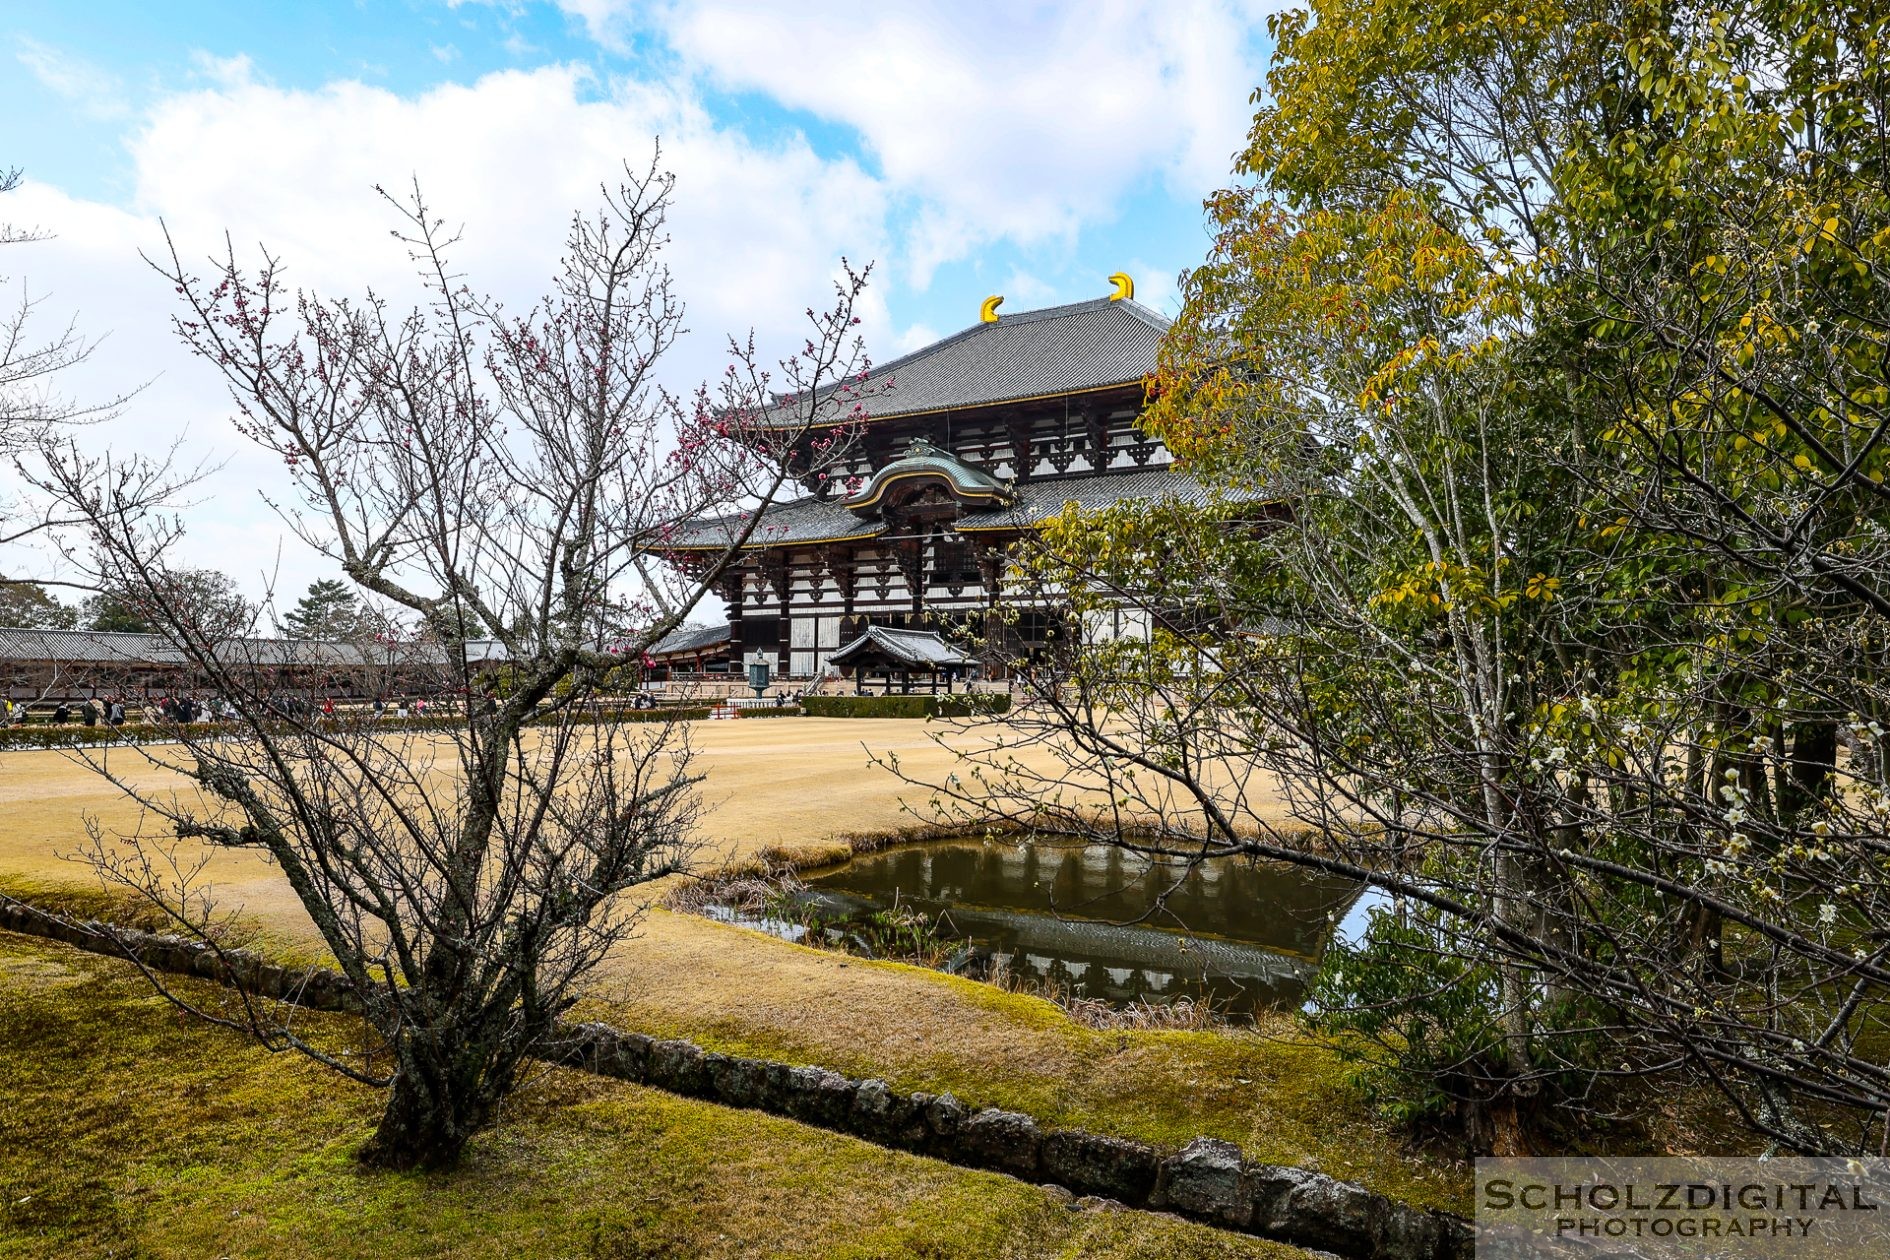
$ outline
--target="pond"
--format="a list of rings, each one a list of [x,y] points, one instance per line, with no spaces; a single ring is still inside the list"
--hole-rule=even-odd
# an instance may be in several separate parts
[[[995,970],[1112,1004],[1194,998],[1234,1018],[1299,1005],[1336,927],[1359,900],[1359,885],[1349,880],[1279,865],[1223,857],[1193,866],[1155,864],[1117,848],[1040,840],[1026,843],[966,840],[903,846],[860,857],[810,880],[804,901],[827,922],[858,921],[896,904],[934,920],[940,933],[965,943],[950,968],[983,977]],[[758,924],[797,937],[795,926],[775,922]]]

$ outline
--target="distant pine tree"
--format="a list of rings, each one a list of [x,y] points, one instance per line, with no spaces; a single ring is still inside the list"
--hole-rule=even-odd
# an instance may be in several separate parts
[[[283,628],[290,637],[306,639],[344,639],[356,636],[362,628],[365,610],[352,588],[340,580],[322,579],[314,582],[284,619]]]

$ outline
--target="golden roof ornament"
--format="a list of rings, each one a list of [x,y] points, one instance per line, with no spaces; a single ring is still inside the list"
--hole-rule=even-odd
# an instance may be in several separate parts
[[[1000,318],[996,308],[1004,301],[1003,295],[993,295],[986,298],[980,308],[980,320],[984,323],[996,323]]]
[[[1129,275],[1123,272],[1118,272],[1110,275],[1108,279],[1115,287],[1114,291],[1110,296],[1110,301],[1132,300],[1134,296],[1134,281]]]

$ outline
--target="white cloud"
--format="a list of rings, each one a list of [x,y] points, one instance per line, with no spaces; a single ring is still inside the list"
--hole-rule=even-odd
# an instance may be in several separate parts
[[[256,78],[254,63],[248,55],[240,53],[227,57],[220,57],[200,49],[192,51],[190,58],[193,77],[221,86],[233,88],[247,85]]]
[[[999,291],[1007,298],[1014,309],[1025,309],[1049,303],[1056,294],[1055,288],[1028,271],[1014,266],[999,285]]]
[[[1263,71],[1254,42],[1261,16],[1278,5],[1216,0],[1185,4],[967,5],[949,0],[821,5],[702,0],[665,9],[660,20],[675,48],[725,88],[754,91],[856,130],[892,188],[919,205],[907,254],[921,285],[939,262],[965,257],[997,238],[1028,245],[1112,216],[1126,196],[1152,177],[1190,198],[1222,185],[1251,119],[1248,97]],[[560,0],[596,28],[610,21],[593,10],[629,11],[630,5],[603,0]]]
[[[377,182],[396,189],[417,176],[437,211],[466,230],[456,258],[471,280],[520,308],[548,288],[571,212],[597,205],[599,184],[619,178],[624,160],[643,162],[656,135],[679,181],[669,257],[693,329],[664,372],[671,388],[686,389],[721,370],[725,335],[757,327],[762,348],[799,346],[805,307],[824,305],[841,254],[863,261],[883,250],[887,200],[880,183],[848,160],[824,160],[796,137],[761,146],[718,128],[687,95],[631,81],[598,83],[582,68],[563,66],[500,73],[410,97],[350,81],[302,92],[257,82],[241,66],[228,66],[213,85],[163,98],[129,139],[136,185],[129,206],[115,208],[31,183],[0,202],[0,218],[46,225],[57,238],[9,252],[7,270],[50,298],[40,318],[49,329],[74,312],[92,335],[110,334],[97,355],[63,384],[66,391],[97,398],[156,377],[121,420],[87,440],[125,449],[160,449],[187,427],[193,453],[230,461],[205,484],[187,555],[225,569],[254,590],[282,552],[282,588],[293,593],[319,572],[319,562],[291,541],[256,493],[285,491],[283,471],[239,442],[226,420],[232,410],[210,367],[180,351],[167,327],[174,295],[137,257],[162,248],[161,219],[191,261],[220,249],[225,231],[252,261],[259,242],[286,262],[289,282],[340,296],[374,286],[401,299],[413,293],[406,254],[388,235],[392,217],[370,189]],[[862,314],[873,345],[891,343],[883,298],[874,293]]]
[[[124,117],[129,111],[122,85],[116,77],[82,59],[25,36],[17,36],[15,57],[41,84],[68,101],[85,116],[100,120],[112,120]]]
[[[684,67],[726,90],[756,93],[854,131],[903,207],[902,276],[924,289],[938,264],[974,256],[995,241],[1033,246],[1115,217],[1125,198],[1154,181],[1189,202],[1223,185],[1251,120],[1250,95],[1264,74],[1264,18],[1288,6],[1287,0],[1100,0],[1088,3],[971,4],[960,0],[847,0],[811,5],[801,0],[548,0],[609,53],[627,52],[638,34],[654,34],[679,54]],[[525,0],[448,0],[453,6],[478,2],[518,16]]]
[[[1179,316],[1180,300],[1177,285],[1178,275],[1172,268],[1159,267],[1147,259],[1138,256],[1128,260],[1123,269],[1134,278],[1137,301],[1172,318]],[[1190,259],[1188,264],[1193,265],[1199,260]]]
[[[943,335],[925,323],[918,323],[911,326],[898,336],[890,348],[890,354],[882,354],[881,361],[888,361],[923,348],[941,339]]]
[[[633,0],[555,0],[557,7],[567,14],[581,20],[591,38],[608,48],[620,49],[625,46],[628,29],[637,17],[640,9],[647,9],[649,5],[639,5]]]

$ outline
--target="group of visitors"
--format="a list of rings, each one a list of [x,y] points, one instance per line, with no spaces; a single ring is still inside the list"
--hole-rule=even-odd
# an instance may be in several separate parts
[[[60,699],[51,707],[51,723],[61,725],[75,722],[88,727],[99,725],[121,726],[132,720],[149,724],[185,724],[234,719],[238,715],[232,703],[215,697],[200,697],[186,693],[178,695],[167,694],[156,699],[129,699],[123,696],[95,696],[75,701]],[[5,726],[23,725],[27,722],[31,704],[8,700],[0,701]]]
[[[128,711],[123,698],[92,697],[78,702],[76,706],[65,700],[60,701],[53,707],[52,718],[54,724],[63,725],[75,720],[88,727],[103,723],[114,726],[123,725],[128,719]],[[23,725],[28,721],[29,705],[6,700],[4,704],[5,725]]]
[[[201,701],[188,694],[173,697],[167,694],[159,699],[156,706],[161,721],[187,724],[198,721],[212,720],[216,717],[214,701]]]
[[[391,705],[383,698],[378,697],[373,701],[372,712],[375,719],[391,718],[424,717],[429,712],[428,701],[424,698],[416,698],[409,703],[403,700],[396,699]],[[450,705],[445,708],[450,712]],[[436,705],[436,713],[440,706]]]
[[[156,699],[96,696],[74,702],[61,698],[50,711],[53,724],[63,725],[76,721],[88,727],[100,724],[122,726],[129,720],[153,724],[185,724],[238,719],[238,709],[225,698],[168,693]],[[372,702],[372,716],[377,719],[450,715],[461,710],[451,699],[404,698],[388,699],[377,697]],[[262,702],[268,712],[283,719],[306,719],[319,714],[324,721],[334,721],[339,714],[333,697],[318,702],[300,694],[280,693],[269,696]],[[0,726],[25,725],[32,704],[0,698]],[[487,695],[479,700],[479,709],[488,714],[497,712],[497,698]]]

